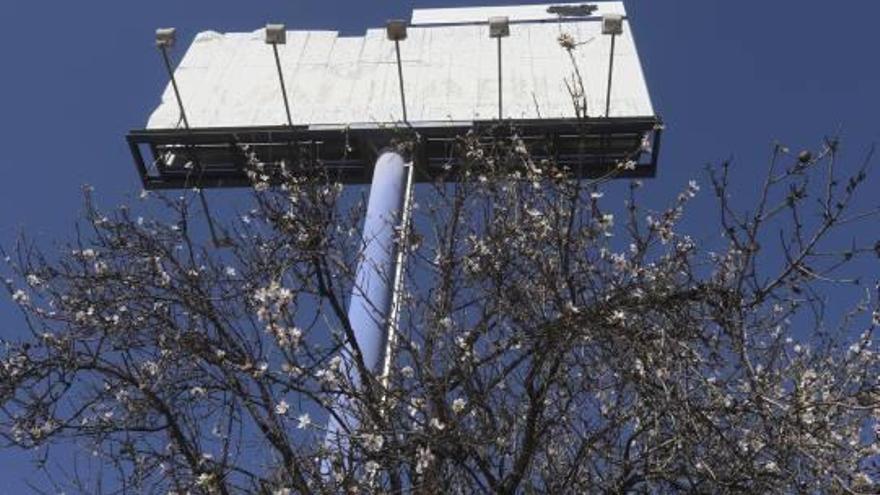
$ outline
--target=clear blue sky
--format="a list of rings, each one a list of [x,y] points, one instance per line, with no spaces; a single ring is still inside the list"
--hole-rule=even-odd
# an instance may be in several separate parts
[[[335,29],[355,35],[392,17],[408,18],[412,7],[521,3],[516,0],[332,1],[298,0],[151,0],[11,1],[0,2],[0,174],[0,243],[8,247],[23,230],[47,247],[72,236],[71,223],[81,209],[81,184],[93,184],[103,204],[116,204],[141,189],[123,138],[127,130],[143,126],[166,81],[152,39],[156,26],[178,26],[183,46],[198,30],[251,31],[270,21],[285,22],[290,29]],[[738,186],[745,195],[755,189],[751,181],[762,169],[772,141],[778,139],[796,149],[817,144],[824,135],[842,130],[846,158],[855,159],[880,138],[880,67],[876,26],[880,13],[880,2],[861,0],[714,1],[710,0],[635,0],[626,2],[656,108],[668,123],[659,178],[647,184],[648,201],[671,197],[689,178],[700,177],[705,164],[734,156],[740,172]],[[0,495],[30,493],[22,481],[32,472],[20,453],[0,452]],[[0,333],[14,335],[20,322],[7,301],[0,302]],[[692,225],[710,236],[717,232],[714,216],[708,214],[695,216]],[[880,179],[872,176],[873,188],[880,189]]]

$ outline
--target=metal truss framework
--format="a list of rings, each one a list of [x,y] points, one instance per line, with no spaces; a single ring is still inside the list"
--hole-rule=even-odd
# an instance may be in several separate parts
[[[246,173],[248,155],[270,168],[285,164],[303,167],[303,173],[318,171],[339,182],[369,184],[373,165],[381,150],[394,141],[415,143],[413,157],[417,182],[433,181],[439,177],[454,180],[456,148],[462,136],[473,133],[488,142],[497,137],[517,136],[523,140],[535,160],[548,159],[570,169],[580,178],[601,177],[613,172],[621,161],[635,160],[635,167],[620,171],[616,177],[629,178],[655,177],[661,141],[662,123],[658,118],[614,118],[539,120],[507,120],[501,121],[424,123],[398,127],[377,125],[344,127],[296,126],[151,130],[132,130],[127,137],[134,161],[146,189],[212,188],[245,187],[251,183]]]

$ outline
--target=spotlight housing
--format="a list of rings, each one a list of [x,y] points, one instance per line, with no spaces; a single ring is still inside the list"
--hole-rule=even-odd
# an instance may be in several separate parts
[[[605,14],[602,19],[602,33],[606,35],[619,35],[623,33],[623,16],[618,14]]]
[[[286,44],[286,29],[284,24],[267,24],[265,30],[265,42],[268,44]]]
[[[156,30],[156,46],[160,47],[164,47],[168,48],[173,47],[176,41],[176,28],[160,28]]]
[[[506,16],[489,17],[489,27],[490,37],[495,38],[499,38],[508,37],[510,34],[509,18]]]
[[[407,23],[403,20],[396,20],[389,20],[386,25],[386,31],[388,39],[392,41],[401,41],[407,39]]]

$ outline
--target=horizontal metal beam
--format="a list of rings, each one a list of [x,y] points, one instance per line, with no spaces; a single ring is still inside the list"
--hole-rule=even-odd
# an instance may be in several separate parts
[[[618,162],[635,157],[638,162],[634,170],[623,170],[618,177],[653,177],[656,171],[661,125],[659,118],[643,118],[617,118],[537,120],[490,121],[434,123],[395,128],[375,125],[300,127],[279,126],[267,127],[148,130],[132,130],[127,137],[135,164],[146,189],[246,187],[251,184],[245,172],[249,153],[269,170],[276,169],[283,163],[303,174],[324,174],[331,180],[346,183],[367,183],[372,175],[372,166],[380,150],[390,142],[415,142],[416,181],[432,181],[440,177],[454,181],[460,137],[472,131],[489,143],[495,138],[515,135],[522,139],[535,159],[551,159],[584,178],[603,176],[614,170]],[[655,143],[651,154],[642,152],[642,143],[647,136]]]

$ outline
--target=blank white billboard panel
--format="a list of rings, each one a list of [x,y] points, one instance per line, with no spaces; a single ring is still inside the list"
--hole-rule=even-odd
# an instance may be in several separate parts
[[[602,14],[625,14],[622,2],[597,2],[589,4],[555,4],[522,6],[415,10],[407,39],[400,43],[409,121],[414,124],[440,125],[498,118],[497,40],[489,37],[488,17],[509,16],[510,36],[502,39],[504,117],[512,119],[552,119],[576,117],[566,81],[572,84],[575,70],[568,53],[559,43],[560,35],[569,34],[579,46],[572,53],[582,76],[590,117],[604,117],[611,37],[601,34]],[[392,124],[402,119],[394,43],[388,40],[384,29],[370,29],[363,37],[344,37],[333,31],[288,31],[286,44],[278,47],[294,124],[313,127],[362,126]],[[204,32],[196,36],[175,72],[191,128],[248,127],[287,125],[287,121],[272,47],[264,42],[264,29],[249,33]],[[625,19],[623,33],[616,41],[610,117],[651,117],[655,116],[629,23]],[[170,85],[148,122],[147,129],[174,129],[182,127],[177,102]],[[559,14],[576,12],[583,5],[597,7],[588,17],[566,17]]]

